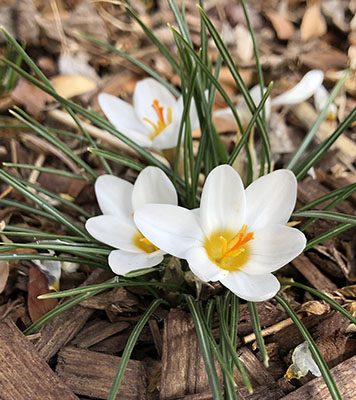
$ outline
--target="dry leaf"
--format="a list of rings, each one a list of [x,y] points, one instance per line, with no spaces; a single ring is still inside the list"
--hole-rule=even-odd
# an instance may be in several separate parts
[[[336,292],[337,294],[341,294],[342,296],[352,298],[356,298],[356,284],[348,286],[347,286],[343,288],[337,290]]]
[[[297,310],[298,313],[304,313],[308,315],[322,315],[330,311],[330,307],[328,304],[324,304],[318,301],[308,301],[300,306]]]
[[[5,260],[1,260],[3,261],[0,261],[0,292],[1,294],[4,290],[5,289],[9,274],[9,261]]]
[[[11,95],[13,100],[22,105],[26,108],[27,112],[36,117],[45,107],[47,102],[51,102],[55,100],[48,94],[40,89],[36,86],[20,77],[16,86]]]
[[[323,35],[327,32],[327,26],[325,20],[320,11],[320,6],[318,1],[307,8],[303,17],[300,29],[301,31],[301,38],[304,42],[310,39],[319,37]]]
[[[280,14],[273,12],[267,12],[266,14],[270,21],[275,31],[278,38],[282,40],[287,40],[291,39],[294,35],[295,33],[295,29],[293,23],[289,21],[286,17]]]
[[[97,85],[95,81],[89,78],[85,77],[81,75],[59,75],[52,78],[51,82],[56,90],[62,97],[66,98],[70,98],[87,93],[96,89]]]

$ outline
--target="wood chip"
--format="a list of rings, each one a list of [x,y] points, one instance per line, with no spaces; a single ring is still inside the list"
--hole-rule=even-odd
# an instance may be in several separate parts
[[[103,320],[96,320],[86,326],[76,337],[70,344],[75,345],[81,348],[87,348],[94,345],[115,334],[124,330],[130,326],[130,324],[126,322],[121,322],[111,323],[107,321]]]
[[[294,267],[307,279],[311,286],[315,288],[320,291],[330,290],[330,291],[334,290],[338,287],[318,269],[304,254],[302,254],[291,262]]]
[[[36,342],[35,346],[36,348],[45,360],[48,360],[54,355],[77,334],[94,311],[93,309],[85,308],[78,305],[64,312],[49,322],[40,330],[41,334],[41,338]],[[84,286],[96,283],[100,283],[100,277],[104,271],[98,270],[94,270],[88,278],[83,284]]]
[[[0,324],[0,385],[0,396],[1,400],[26,400],[35,399],[58,400],[78,400],[77,396],[71,391],[67,385],[62,382],[38,353],[32,344],[18,329],[13,322],[9,320]]]
[[[121,359],[120,357],[113,356],[82,349],[78,349],[73,347],[65,347],[58,353],[58,362],[56,371],[60,378],[77,394],[100,399],[106,399],[109,393],[116,371]],[[142,362],[134,360],[129,360],[121,386],[116,399],[124,400],[145,400],[147,390],[146,375],[146,371]]]
[[[189,314],[177,309],[172,309],[168,315],[165,321],[163,336],[162,365],[160,400],[165,400],[172,399],[189,394],[193,394],[207,391],[209,387],[208,379],[199,347],[198,339],[196,335],[194,325],[191,317]]]

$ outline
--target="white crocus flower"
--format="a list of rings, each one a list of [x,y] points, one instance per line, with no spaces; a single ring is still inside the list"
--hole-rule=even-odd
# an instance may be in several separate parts
[[[141,146],[148,148],[153,148],[159,150],[168,149],[176,147],[183,110],[184,109],[182,96],[177,100],[167,88],[157,81],[151,78],[147,78],[138,82],[135,87],[132,105],[112,95],[103,93],[99,95],[98,100],[103,111],[112,124],[121,132]],[[192,102],[190,115],[192,130],[198,126],[198,120],[194,103]]]
[[[109,175],[100,176],[95,183],[95,190],[99,206],[103,214],[89,219],[86,223],[86,229],[96,239],[119,250],[112,250],[109,256],[109,264],[114,273],[122,275],[134,270],[155,266],[163,260],[164,252],[147,240],[137,228],[133,218],[136,210],[149,203],[177,204],[177,193],[172,183],[161,169],[154,167],[146,167],[138,176],[134,185],[123,179]]]
[[[272,273],[286,264],[302,252],[306,243],[305,235],[298,230],[286,226],[296,203],[297,181],[292,172],[287,170],[278,170],[256,180],[245,191],[240,177],[234,169],[226,164],[215,168],[208,176],[203,189],[199,213],[178,206],[150,204],[137,211],[134,218],[139,229],[150,241],[168,253],[187,260],[192,271],[203,281],[219,281],[241,298],[252,301],[262,301],[273,297],[281,286]]]
[[[279,106],[289,106],[298,104],[306,100],[315,94],[322,85],[324,75],[321,70],[312,70],[306,73],[298,84],[289,90],[274,98],[267,100],[265,104],[266,116],[268,120],[271,110],[271,108]],[[252,115],[244,99],[243,99],[237,104],[236,109],[241,121],[242,126],[246,126],[252,117]],[[214,112],[214,117],[224,118],[230,122],[236,122],[230,108],[226,108]],[[260,85],[255,85],[249,92],[257,108],[262,98],[261,93]],[[264,92],[267,90],[264,87]]]

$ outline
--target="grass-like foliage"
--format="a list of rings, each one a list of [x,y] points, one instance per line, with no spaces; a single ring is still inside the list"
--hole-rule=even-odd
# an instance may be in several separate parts
[[[49,260],[70,261],[96,268],[109,268],[107,261],[111,248],[92,238],[84,227],[84,223],[91,215],[78,205],[22,178],[12,171],[22,168],[55,174],[94,184],[97,175],[93,168],[66,145],[64,138],[69,135],[83,141],[107,174],[112,174],[109,161],[139,171],[148,165],[159,167],[170,177],[177,191],[180,204],[190,209],[199,207],[202,173],[205,178],[213,168],[222,164],[233,164],[244,151],[247,156],[247,182],[272,170],[272,152],[269,139],[265,106],[272,88],[272,83],[268,84],[266,90],[255,36],[246,9],[245,0],[241,1],[253,42],[262,100],[256,105],[240,74],[239,70],[220,35],[204,10],[202,2],[198,8],[201,20],[201,46],[198,50],[193,46],[185,16],[173,0],[168,0],[177,27],[170,26],[177,50],[175,55],[160,41],[130,7],[125,6],[129,16],[140,25],[147,36],[170,64],[181,80],[180,91],[150,67],[130,55],[93,37],[85,36],[88,40],[121,56],[161,83],[176,96],[182,95],[184,104],[173,164],[169,167],[154,153],[141,146],[118,130],[102,116],[60,96],[19,43],[3,28],[3,32],[8,41],[8,53],[0,59],[0,88],[3,93],[12,89],[18,74],[55,98],[74,121],[78,129],[77,133],[55,130],[40,123],[19,107],[9,111],[20,123],[11,128],[26,129],[35,133],[62,152],[78,167],[79,173],[30,165],[6,163],[0,173],[0,179],[27,198],[26,204],[10,199],[1,199],[0,204],[15,207],[25,212],[35,214],[62,225],[67,233],[61,235],[8,225],[1,234],[14,238],[21,238],[21,243],[1,243],[0,260]],[[38,331],[45,323],[76,304],[109,288],[121,286],[141,286],[151,290],[153,300],[130,336],[108,398],[115,399],[131,352],[144,325],[159,306],[169,307],[169,302],[160,298],[160,288],[169,287],[181,293],[180,300],[190,312],[193,318],[214,399],[236,399],[235,368],[239,370],[247,388],[252,391],[251,383],[236,351],[238,329],[239,299],[230,292],[205,302],[194,298],[188,286],[145,279],[147,273],[164,271],[164,264],[126,277],[115,278],[103,284],[77,288],[41,296],[41,298],[57,298],[73,296],[26,329],[26,335]],[[333,191],[306,205],[292,215],[296,218],[306,218],[302,231],[321,219],[336,221],[337,226],[309,240],[306,250],[356,225],[356,217],[329,211],[356,191],[356,183]],[[326,153],[334,142],[356,120],[356,107],[341,123],[332,135],[310,151],[309,144],[327,113],[327,109],[344,83],[346,76],[332,90],[328,104],[287,166],[301,181],[306,174]],[[226,150],[213,122],[213,104],[217,92],[221,95],[235,118],[239,133],[235,148],[230,152]],[[276,296],[277,301],[292,319],[307,342],[334,399],[341,399],[340,394],[327,366],[310,335],[286,300],[281,296]],[[251,114],[250,122],[244,126],[234,104],[219,82],[219,73],[222,63],[227,66]],[[135,158],[96,143],[80,122],[79,116],[109,133],[130,147],[139,156]],[[248,306],[258,346],[266,367],[268,364],[268,356],[264,343],[256,304],[249,301]],[[195,157],[193,150],[193,141],[189,109],[194,101],[202,134]],[[297,286],[322,299],[355,323],[356,319],[328,296],[303,285]],[[212,38],[220,54],[214,68],[207,49],[208,36]],[[220,341],[216,341],[211,332],[211,322],[214,311],[219,315]],[[253,140],[261,142],[257,168],[251,155]],[[214,362],[215,358],[219,362],[223,377],[224,391],[220,384]],[[38,254],[21,253],[19,249],[36,249]],[[316,205],[329,202],[322,210],[315,210]],[[56,207],[47,201],[48,196],[56,201]],[[285,283],[292,286],[299,284]]]

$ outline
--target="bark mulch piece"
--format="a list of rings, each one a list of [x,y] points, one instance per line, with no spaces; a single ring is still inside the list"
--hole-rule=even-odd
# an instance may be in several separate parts
[[[87,350],[70,347],[63,347],[58,355],[58,363],[56,368],[56,372],[61,379],[77,394],[102,399],[106,399],[109,393],[116,371],[121,359],[120,357],[108,355]],[[128,400],[145,400],[147,397],[147,376],[145,367],[143,362],[135,360],[129,360],[124,377],[116,398]]]
[[[56,375],[36,350],[32,343],[21,333],[12,321],[8,320],[0,324],[0,363],[1,367],[0,372],[0,396],[1,400],[24,400],[35,399],[58,400],[78,400],[78,398],[66,384],[60,379]]]
[[[36,342],[35,346],[43,358],[47,361],[53,356],[77,334],[81,330],[85,323],[95,310],[78,305],[62,313],[43,327],[40,331],[41,335],[40,339]],[[94,270],[88,278],[83,284],[83,286],[99,283],[100,275],[104,272],[101,270]]]

